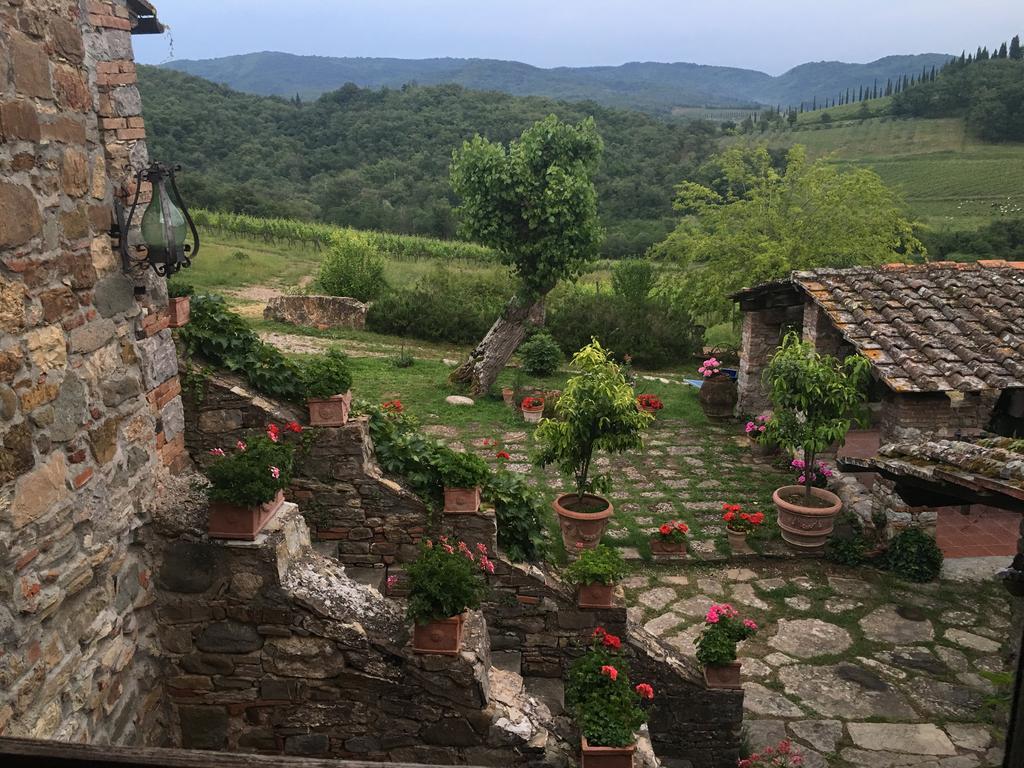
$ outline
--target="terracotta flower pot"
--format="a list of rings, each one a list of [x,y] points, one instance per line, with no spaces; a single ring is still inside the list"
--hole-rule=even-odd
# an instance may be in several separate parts
[[[280,508],[284,500],[284,492],[279,490],[274,499],[257,507],[247,507],[220,501],[212,501],[209,506],[208,519],[208,533],[211,538],[231,539],[252,541]]]
[[[738,400],[738,394],[737,383],[731,378],[723,373],[704,379],[699,392],[698,399],[706,416],[710,419],[717,420],[727,420],[733,418],[734,410]]]
[[[685,540],[676,542],[669,539],[664,539],[660,536],[656,536],[650,540],[650,547],[652,555],[656,557],[685,557],[687,553],[687,546]]]
[[[773,494],[773,501],[778,511],[778,521],[784,541],[796,550],[812,552],[820,551],[826,544],[832,532],[835,518],[843,506],[840,498],[826,489],[811,487],[811,495],[825,503],[819,507],[804,506],[800,501],[783,498],[791,495],[802,496],[805,486],[792,485],[779,488]]]
[[[599,583],[594,583],[590,584],[582,584],[578,586],[577,599],[577,606],[583,608],[609,608],[613,607],[614,599],[614,585],[607,585]]]
[[[452,488],[445,486],[444,491],[444,514],[472,514],[479,511],[481,502],[481,488],[477,486],[472,488]]]
[[[573,552],[580,548],[593,549],[597,547],[613,513],[613,508],[610,502],[602,497],[591,494],[583,494],[583,506],[577,505],[577,493],[561,494],[552,504],[558,518],[564,545],[567,551]]]
[[[643,412],[653,414],[651,415],[656,415],[659,409],[650,406],[638,405],[639,409]]]
[[[749,546],[747,538],[749,533],[732,530],[727,527],[726,531],[731,551],[735,554],[752,554],[754,550]]]
[[[705,665],[703,668],[705,683],[708,688],[740,689],[742,688],[740,680],[741,662],[737,661],[725,666],[709,666]]]
[[[606,747],[590,746],[585,736],[581,740],[581,755],[580,768],[632,768],[633,762],[633,756],[636,750],[636,743],[624,747]]]
[[[544,406],[542,405],[529,408],[525,407],[521,408],[524,420],[528,423],[534,424],[539,422],[543,418]]]
[[[325,399],[309,399],[307,403],[309,410],[310,426],[337,427],[345,425],[348,420],[351,405],[352,393],[348,392]]]
[[[513,407],[514,403],[514,397],[515,393],[513,387],[503,387],[501,391],[503,400],[506,406]]]
[[[168,304],[169,327],[174,328],[179,328],[184,326],[188,323],[190,316],[190,296],[170,298]]]
[[[413,649],[415,653],[424,654],[456,655],[460,652],[461,646],[464,621],[464,615],[460,615],[424,624],[415,623],[413,634]]]

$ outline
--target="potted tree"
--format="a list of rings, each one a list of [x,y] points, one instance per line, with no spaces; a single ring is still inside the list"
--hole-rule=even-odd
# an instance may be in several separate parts
[[[610,478],[607,473],[591,475],[594,452],[620,453],[642,447],[641,431],[649,425],[654,417],[637,409],[633,390],[626,381],[620,368],[594,339],[573,357],[571,367],[577,372],[566,384],[557,404],[557,418],[544,420],[537,429],[536,436],[541,447],[535,461],[541,466],[556,464],[563,473],[574,478],[575,492],[560,495],[552,504],[558,516],[564,545],[571,552],[579,545],[588,548],[596,547],[613,511],[611,503],[597,493],[610,489]]]
[[[750,619],[742,619],[736,609],[728,604],[712,604],[706,614],[704,627],[696,642],[696,658],[703,666],[706,685],[711,688],[741,688],[740,679],[741,663],[737,661],[737,644],[753,636],[757,630],[757,624]]]
[[[854,421],[863,421],[869,363],[861,355],[852,355],[841,361],[834,357],[819,354],[811,344],[800,340],[796,333],[787,333],[764,373],[773,404],[773,415],[767,426],[765,436],[791,452],[802,450],[805,467],[817,467],[816,456],[830,446],[841,442]],[[833,529],[834,520],[842,506],[840,498],[826,489],[815,487],[816,472],[803,472],[804,483],[779,487],[773,494],[783,539],[794,548],[806,551],[817,551],[823,548]]]
[[[435,464],[444,486],[444,513],[449,514],[471,514],[479,511],[481,487],[487,482],[490,475],[490,468],[482,458],[473,453],[456,451],[449,448],[439,450]]]
[[[306,363],[302,370],[301,374],[309,410],[310,424],[314,426],[333,427],[343,426],[347,423],[351,405],[351,387],[352,379],[346,355],[335,347],[326,353],[315,357]]]
[[[290,483],[293,461],[293,447],[280,439],[280,428],[273,424],[268,426],[266,434],[238,441],[231,454],[218,447],[209,451],[215,460],[206,468],[206,475],[211,483],[207,493],[209,502],[208,534],[214,538],[253,540],[284,502],[283,490]]]
[[[565,569],[564,576],[566,581],[577,586],[577,605],[582,608],[612,608],[615,585],[627,572],[625,563],[617,549],[604,545],[600,545],[593,549],[582,549],[577,559]]]
[[[621,639],[598,627],[593,634],[589,650],[572,664],[569,671],[565,692],[566,707],[574,718],[581,732],[581,768],[631,768],[636,747],[636,731],[647,719],[644,705],[654,699],[654,690],[650,684],[642,683],[635,685],[630,681],[628,663],[621,653]]]
[[[736,381],[724,371],[722,362],[713,356],[704,361],[697,371],[704,377],[697,397],[705,414],[711,420],[726,420],[731,419],[738,399],[738,391]]]
[[[408,601],[407,616],[414,623],[413,652],[424,654],[457,655],[460,651],[465,611],[478,608],[487,588],[481,573],[494,573],[494,564],[489,558],[486,546],[479,543],[475,552],[462,542],[453,545],[443,535],[436,544],[430,540],[425,541],[418,558],[406,567],[406,582],[408,586]]]
[[[687,551],[686,538],[689,528],[686,523],[678,521],[669,521],[660,525],[656,534],[650,541],[651,554],[657,557],[684,557]]]
[[[190,298],[193,292],[193,287],[186,283],[181,283],[174,281],[169,281],[167,285],[168,297],[168,306],[169,328],[179,328],[184,326],[188,323],[190,316]]]
[[[533,396],[525,396],[521,402],[521,409],[524,419],[528,423],[537,423],[541,421],[543,415],[545,402],[543,397]]]
[[[723,520],[726,524],[726,531],[731,551],[735,554],[751,554],[752,550],[747,541],[748,536],[764,523],[765,515],[759,511],[752,513],[743,512],[741,506],[737,504],[723,503]]]

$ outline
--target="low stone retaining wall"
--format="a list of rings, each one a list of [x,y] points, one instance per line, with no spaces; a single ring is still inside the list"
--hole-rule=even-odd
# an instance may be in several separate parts
[[[309,295],[288,295],[271,298],[264,312],[264,318],[283,323],[320,329],[344,328],[363,329],[369,305],[352,298],[344,297]]]

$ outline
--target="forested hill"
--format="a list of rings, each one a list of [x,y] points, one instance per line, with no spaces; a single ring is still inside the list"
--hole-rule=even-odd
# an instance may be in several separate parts
[[[777,77],[753,70],[686,63],[633,62],[617,66],[540,68],[513,61],[441,58],[419,60],[387,58],[350,58],[303,56],[274,52],[262,52],[203,60],[180,60],[163,65],[250,93],[310,99],[349,83],[371,88],[398,87],[414,82],[423,85],[454,83],[477,90],[495,90],[516,95],[534,95],[573,101],[590,100],[609,106],[665,113],[682,106],[788,106],[834,98],[845,90],[866,87],[940,67],[952,57],[946,54],[892,55],[870,63],[817,62],[802,64]]]
[[[450,237],[457,231],[447,173],[453,149],[477,133],[506,142],[549,113],[574,122],[592,115],[606,146],[597,183],[602,223],[607,230],[606,254],[615,255],[640,251],[664,237],[674,224],[671,203],[674,186],[716,150],[717,127],[706,123],[661,120],[646,114],[606,108],[593,103],[570,103],[491,92],[469,91],[455,85],[376,91],[347,86],[309,102],[244,94],[176,71],[141,66],[139,74],[151,156],[182,164],[189,202],[198,206],[256,215],[314,219],[361,228]]]

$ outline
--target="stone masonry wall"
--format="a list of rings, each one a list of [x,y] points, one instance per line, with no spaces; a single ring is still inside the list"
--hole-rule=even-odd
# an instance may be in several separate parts
[[[737,412],[741,415],[753,416],[771,408],[771,401],[762,384],[762,373],[779,344],[784,328],[793,325],[799,326],[802,321],[802,306],[797,306],[745,311],[743,315],[738,383],[739,398]]]
[[[264,318],[290,324],[321,329],[340,328],[349,328],[360,329],[364,328],[369,305],[349,297],[302,295],[290,295],[271,298],[264,310]]]
[[[881,439],[883,444],[904,439],[914,439],[925,436],[951,437],[960,434],[976,433],[989,427],[1000,392],[953,393],[956,399],[952,399],[945,393],[897,393],[887,392],[883,401],[881,425]]]
[[[168,467],[179,468],[183,461],[183,413],[177,385],[177,366],[169,332],[161,329],[160,285],[152,281],[157,298],[136,300],[132,283],[123,276],[109,237],[114,194],[147,158],[126,8],[122,2],[70,2],[66,0],[0,0],[0,566],[0,735],[126,743],[160,742],[160,687],[154,684],[151,569],[136,539]]]

